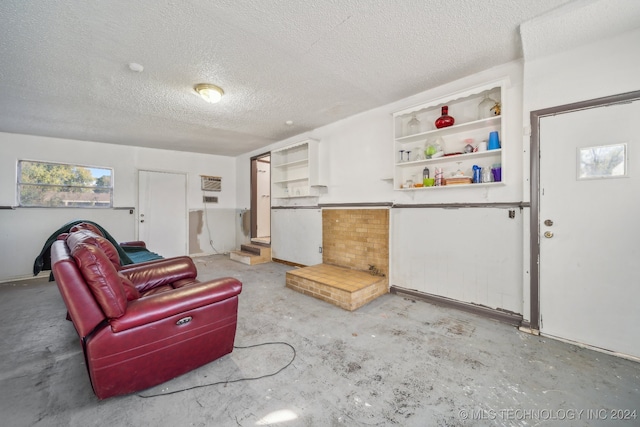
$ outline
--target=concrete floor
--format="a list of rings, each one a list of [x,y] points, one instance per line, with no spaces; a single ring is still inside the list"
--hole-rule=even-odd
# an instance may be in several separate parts
[[[292,267],[274,263],[249,266],[234,262],[223,256],[196,258],[201,279],[232,275],[243,282],[236,345],[245,346],[268,342],[287,342],[295,348],[295,361],[280,373],[263,379],[208,386],[157,397],[144,397],[222,381],[272,374],[288,364],[294,352],[283,343],[239,350],[199,369],[142,393],[99,401],[92,393],[76,333],[65,317],[65,309],[55,284],[42,279],[0,284],[0,424],[8,426],[314,426],[387,426],[561,425],[565,426],[640,425],[640,364],[549,339],[524,334],[513,327],[478,316],[388,294],[351,313],[285,288],[285,272]],[[636,419],[616,422],[615,415],[631,418],[636,410]]]

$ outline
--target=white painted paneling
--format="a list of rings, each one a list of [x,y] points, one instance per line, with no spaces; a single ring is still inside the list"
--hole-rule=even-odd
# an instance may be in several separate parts
[[[272,257],[283,260],[309,266],[322,263],[322,254],[318,251],[322,244],[322,215],[320,209],[272,209]]]
[[[520,285],[522,266],[522,213],[515,207],[515,218],[509,218],[509,209],[495,208],[471,208],[455,209],[433,208],[406,208],[391,210],[391,271],[390,284],[461,301],[522,313],[522,289]]]
[[[207,216],[203,218],[204,222],[201,232],[198,236],[200,247],[204,253],[223,253],[228,252],[237,248],[236,243],[236,223],[238,222],[235,209],[215,209],[207,208],[204,212]]]

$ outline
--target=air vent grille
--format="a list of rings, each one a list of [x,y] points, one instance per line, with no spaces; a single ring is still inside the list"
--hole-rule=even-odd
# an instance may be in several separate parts
[[[205,191],[221,191],[221,182],[222,178],[221,177],[211,176],[202,176],[201,174],[202,184],[202,190]]]
[[[218,197],[216,196],[203,196],[203,202],[206,203],[218,203]]]

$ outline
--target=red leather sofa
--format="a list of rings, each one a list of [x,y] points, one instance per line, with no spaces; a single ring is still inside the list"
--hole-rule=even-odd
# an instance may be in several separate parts
[[[157,385],[232,352],[236,331],[238,297],[243,284],[231,277],[202,282],[197,281],[197,269],[190,257],[180,257],[124,266],[120,266],[117,250],[108,240],[91,230],[76,227],[53,243],[51,251],[52,272],[68,311],[68,317],[72,322],[79,336],[93,390],[99,399],[131,393]]]

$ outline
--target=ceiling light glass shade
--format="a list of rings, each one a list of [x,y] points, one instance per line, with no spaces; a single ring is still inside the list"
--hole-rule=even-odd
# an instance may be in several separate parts
[[[216,103],[220,101],[224,93],[224,92],[220,87],[210,84],[197,84],[194,88],[197,93],[207,102],[212,103]]]

